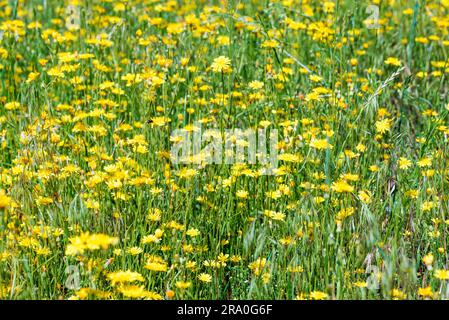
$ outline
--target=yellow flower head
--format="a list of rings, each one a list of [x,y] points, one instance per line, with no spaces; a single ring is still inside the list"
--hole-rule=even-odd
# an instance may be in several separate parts
[[[229,73],[232,71],[231,66],[231,61],[228,57],[224,56],[219,56],[213,60],[213,62],[211,66],[212,71],[216,73]]]

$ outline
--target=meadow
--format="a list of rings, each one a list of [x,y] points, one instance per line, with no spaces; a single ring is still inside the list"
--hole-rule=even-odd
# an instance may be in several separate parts
[[[0,299],[448,299],[449,167],[448,146],[449,0],[263,0],[259,1],[153,0],[0,0]],[[171,149],[184,139],[173,132],[197,132],[199,127],[223,133],[227,129],[277,130],[277,167],[262,161],[206,162],[207,154],[194,154],[174,163]],[[230,135],[223,138],[234,147],[249,147],[246,140]]]

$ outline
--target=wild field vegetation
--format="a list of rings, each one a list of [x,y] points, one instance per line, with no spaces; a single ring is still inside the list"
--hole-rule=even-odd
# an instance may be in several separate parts
[[[88,0],[1,0],[0,13],[0,299],[444,299],[449,297],[448,233],[449,229],[448,87],[449,59],[449,0],[330,0],[236,1]],[[172,134],[177,129],[194,132],[201,129],[255,129],[278,130],[278,166],[265,175],[264,164],[241,161],[206,164],[200,153],[174,164],[169,150],[183,138]],[[247,142],[228,135],[233,144],[247,147]]]

